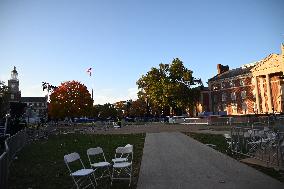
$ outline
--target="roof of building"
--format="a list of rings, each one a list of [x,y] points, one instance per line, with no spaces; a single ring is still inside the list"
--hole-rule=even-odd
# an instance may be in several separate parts
[[[252,67],[243,67],[230,70],[227,71],[223,73],[217,75],[209,79],[208,81],[213,81],[221,79],[229,78],[250,73],[250,70],[255,66],[250,66]]]
[[[45,97],[21,97],[21,102],[46,102],[47,100],[47,98]]]

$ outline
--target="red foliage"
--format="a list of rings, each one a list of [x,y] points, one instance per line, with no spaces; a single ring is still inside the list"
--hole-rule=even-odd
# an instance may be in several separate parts
[[[93,100],[92,102],[91,95],[87,89],[87,87],[79,82],[72,80],[74,81],[69,81],[61,83],[61,84],[58,88],[54,90],[50,97],[49,115],[53,118],[76,117],[88,116],[92,107]]]

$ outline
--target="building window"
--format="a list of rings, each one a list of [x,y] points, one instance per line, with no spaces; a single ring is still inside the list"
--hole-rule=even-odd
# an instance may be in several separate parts
[[[247,112],[247,105],[244,101],[244,103],[242,103],[242,110],[243,114],[246,114]]]
[[[246,91],[241,91],[241,95],[242,99],[245,99],[246,97]]]
[[[14,100],[14,94],[11,94],[11,99]]]
[[[226,100],[226,93],[223,93],[222,96],[222,102],[225,102]]]
[[[241,79],[240,82],[240,86],[244,86],[244,80]]]
[[[233,92],[231,94],[231,98],[234,102],[236,99],[236,94],[237,93]]]
[[[237,113],[237,103],[232,103],[231,105],[232,109],[232,113],[235,114]]]

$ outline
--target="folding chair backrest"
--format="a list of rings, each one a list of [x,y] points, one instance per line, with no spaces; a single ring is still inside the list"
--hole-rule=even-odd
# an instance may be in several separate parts
[[[116,153],[119,154],[128,154],[132,153],[132,148],[133,150],[132,146],[127,146],[129,147],[119,147],[116,149]]]
[[[87,154],[90,164],[97,162],[104,161],[106,161],[106,159],[103,151],[101,147],[97,147],[95,148],[90,148],[87,150]],[[93,156],[93,158],[90,157]]]
[[[80,157],[78,153],[74,152],[69,154],[68,154],[64,156],[64,160],[66,163],[70,163],[75,161],[79,159],[80,159]]]
[[[87,151],[87,155],[96,155],[104,153],[103,152],[102,148],[101,147],[97,147],[95,148],[89,148]]]
[[[129,161],[129,157],[131,154],[131,161],[130,159],[131,163],[133,159],[133,145],[127,144],[129,145],[127,145],[124,147],[119,147],[116,149],[116,153],[115,155],[116,159],[117,157],[122,158],[124,157],[127,158],[128,162]]]

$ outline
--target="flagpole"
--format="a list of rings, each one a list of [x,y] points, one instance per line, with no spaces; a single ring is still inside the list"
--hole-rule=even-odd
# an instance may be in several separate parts
[[[91,82],[91,90],[92,88],[91,94],[92,102],[94,105],[93,91],[93,87],[94,83],[93,86]],[[91,66],[88,70],[87,68],[87,72],[89,73],[90,79],[92,76],[92,68]],[[91,80],[92,82],[92,79]]]

